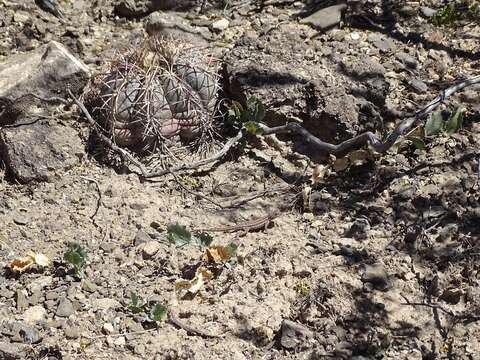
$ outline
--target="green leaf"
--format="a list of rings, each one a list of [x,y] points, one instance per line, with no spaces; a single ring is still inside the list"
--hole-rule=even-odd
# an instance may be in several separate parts
[[[231,243],[226,246],[225,245],[225,250],[227,254],[226,259],[230,259],[235,255],[238,248],[237,244]]]
[[[445,125],[445,131],[449,134],[455,133],[456,132],[462,127],[463,121],[463,116],[465,109],[464,109],[460,107],[455,111],[456,112],[451,114]]]
[[[244,123],[245,130],[246,129],[250,134],[257,135],[258,135],[262,134],[262,130],[256,122],[252,121],[248,121]]]
[[[423,140],[423,139],[416,137],[411,137],[413,138],[409,138],[409,139],[417,149],[421,150],[425,150],[426,148],[426,146]]]
[[[167,227],[167,238],[170,242],[175,244],[178,248],[179,247],[186,245],[190,243],[192,239],[192,235],[191,234],[186,228],[187,227],[177,224],[172,224]]]
[[[213,241],[213,237],[207,233],[203,232],[201,233],[195,234],[195,238],[198,244],[203,247],[208,247]]]
[[[431,114],[431,115],[426,122],[425,127],[425,135],[428,136],[437,134],[442,131],[444,124],[444,120],[440,111],[438,111]]]
[[[150,312],[150,316],[151,320],[156,321],[160,321],[164,319],[166,315],[167,311],[167,309],[164,305],[157,303],[151,308]]]
[[[64,260],[73,267],[75,274],[79,278],[83,276],[83,268],[86,263],[86,254],[81,245],[75,242],[70,242],[68,246],[67,250],[64,255]]]
[[[131,301],[131,305],[135,307],[137,307],[139,303],[139,297],[136,293],[132,292],[131,291],[130,297]]]

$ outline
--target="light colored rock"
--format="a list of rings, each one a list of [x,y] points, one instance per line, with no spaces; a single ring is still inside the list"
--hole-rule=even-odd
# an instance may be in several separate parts
[[[113,334],[115,331],[114,326],[110,323],[105,323],[103,326],[103,330],[104,334],[109,335],[109,334]]]
[[[72,91],[78,91],[86,84],[90,76],[90,71],[87,66],[73,56],[64,46],[57,42],[52,41],[47,44],[27,53],[10,56],[6,62],[0,63],[0,96],[16,98],[27,93],[34,93],[39,96],[48,97],[58,95],[58,93],[65,93],[65,89],[73,87]]]
[[[211,27],[212,30],[217,32],[221,32],[227,29],[230,23],[227,19],[223,18],[221,19],[216,21],[212,23],[210,27]]]
[[[143,258],[146,259],[153,257],[158,251],[160,249],[160,245],[159,242],[155,241],[149,241],[144,245],[142,255],[143,253]]]
[[[73,305],[71,301],[64,297],[59,300],[58,308],[57,306],[57,308],[56,315],[60,317],[68,317],[74,313],[75,311]]]
[[[31,307],[26,310],[23,315],[23,320],[28,323],[30,324],[34,324],[41,321],[46,319],[47,314],[46,310],[43,306],[39,305],[38,305]]]
[[[109,298],[102,298],[93,300],[92,305],[95,311],[102,310],[107,310],[113,308],[117,308],[121,307],[121,305],[117,300]]]

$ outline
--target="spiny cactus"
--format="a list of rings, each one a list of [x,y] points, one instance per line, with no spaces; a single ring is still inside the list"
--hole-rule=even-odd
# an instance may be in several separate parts
[[[138,48],[123,56],[113,64],[108,72],[96,78],[87,96],[87,103],[97,121],[117,145],[131,148],[150,149],[169,140],[176,139],[187,141],[204,138],[204,135],[212,130],[213,117],[218,87],[217,77],[213,71],[213,64],[193,48],[170,39],[156,38],[149,38]]]

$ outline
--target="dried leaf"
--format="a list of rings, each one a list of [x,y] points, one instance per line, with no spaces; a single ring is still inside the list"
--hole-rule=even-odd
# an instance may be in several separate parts
[[[21,273],[25,271],[33,265],[35,264],[35,259],[33,256],[29,255],[24,257],[15,259],[9,264],[9,268],[12,272]]]
[[[206,249],[203,258],[206,261],[213,263],[224,263],[228,261],[235,253],[237,249],[237,245],[231,243],[226,246],[212,246]]]
[[[368,151],[364,150],[355,150],[348,154],[348,157],[351,163],[357,166],[365,163],[370,159],[370,155]]]
[[[177,296],[181,299],[193,298],[209,280],[211,280],[213,276],[211,272],[207,268],[201,267],[197,269],[194,279],[188,280],[182,279],[175,281],[175,289]]]

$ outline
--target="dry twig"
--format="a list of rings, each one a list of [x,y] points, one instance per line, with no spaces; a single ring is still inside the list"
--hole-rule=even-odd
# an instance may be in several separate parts
[[[259,125],[265,135],[281,133],[295,133],[301,135],[309,143],[319,150],[334,154],[344,154],[354,149],[367,144],[371,145],[376,152],[384,153],[393,146],[393,145],[404,133],[410,129],[422,118],[435,109],[454,93],[474,84],[480,83],[480,75],[466,80],[450,87],[444,90],[433,100],[415,113],[413,117],[407,118],[400,123],[387,137],[385,141],[380,140],[371,132],[366,132],[343,142],[337,145],[325,142],[321,140],[309,132],[297,123],[289,123],[271,128],[262,124]]]

